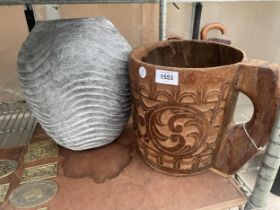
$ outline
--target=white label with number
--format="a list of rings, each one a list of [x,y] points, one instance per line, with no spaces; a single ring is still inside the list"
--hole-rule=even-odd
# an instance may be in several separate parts
[[[156,83],[165,84],[174,85],[178,85],[179,77],[179,76],[178,72],[168,71],[162,70],[158,70],[157,68],[156,72],[156,76],[155,81]]]
[[[142,66],[139,68],[139,74],[141,78],[145,78],[147,73],[146,68]]]

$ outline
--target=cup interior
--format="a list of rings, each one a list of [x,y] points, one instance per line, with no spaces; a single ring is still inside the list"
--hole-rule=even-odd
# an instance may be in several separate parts
[[[244,56],[243,52],[233,47],[213,42],[179,40],[181,41],[173,41],[159,42],[153,46],[148,48],[148,50],[144,50],[144,52],[141,56],[140,60],[146,63],[155,65],[172,67],[187,68],[199,68],[214,67],[228,65],[240,62],[243,60]]]

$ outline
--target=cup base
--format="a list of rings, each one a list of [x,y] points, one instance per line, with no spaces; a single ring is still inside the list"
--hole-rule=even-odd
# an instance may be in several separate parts
[[[173,171],[166,169],[160,166],[155,164],[148,159],[149,158],[144,157],[138,147],[138,151],[140,152],[141,159],[149,166],[153,169],[157,171],[158,172],[168,175],[180,177],[187,176],[197,175],[205,172],[209,170],[210,168],[207,167],[207,168],[201,170],[196,172],[182,173],[177,172]]]

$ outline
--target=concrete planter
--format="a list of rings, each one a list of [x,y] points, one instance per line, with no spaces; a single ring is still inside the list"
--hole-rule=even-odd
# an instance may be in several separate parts
[[[121,133],[128,120],[130,113],[130,96],[127,67],[128,57],[131,47],[109,20],[103,17],[91,18],[38,22],[22,46],[18,56],[18,70],[20,82],[26,99],[34,115],[48,134],[60,145],[73,150],[82,150],[106,145],[116,139]]]

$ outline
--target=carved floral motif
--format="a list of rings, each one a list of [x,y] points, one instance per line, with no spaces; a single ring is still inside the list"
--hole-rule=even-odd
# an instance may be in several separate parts
[[[221,84],[219,89],[207,89],[207,86],[199,86],[195,91],[191,90],[173,94],[167,90],[165,91],[161,90],[157,91],[155,87],[152,91],[146,86],[140,85],[132,91],[134,103],[133,111],[134,127],[138,140],[139,149],[142,154],[144,159],[147,163],[161,171],[181,173],[195,173],[207,169],[212,163],[213,158],[217,143],[216,139],[223,119],[225,100],[227,96],[230,82],[226,82]]]

